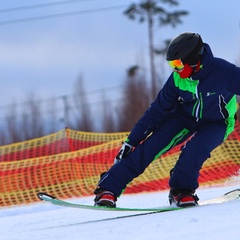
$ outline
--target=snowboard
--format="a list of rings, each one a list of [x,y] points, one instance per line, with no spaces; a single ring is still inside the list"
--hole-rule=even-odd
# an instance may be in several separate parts
[[[72,203],[67,201],[61,200],[53,196],[43,192],[41,192],[37,193],[37,195],[40,200],[51,203],[58,206],[68,207],[75,208],[92,210],[109,211],[118,211],[139,212],[163,212],[179,210],[185,209],[187,208],[174,207],[170,206],[166,206],[150,208],[119,208],[121,207],[113,208],[95,206],[83,204]],[[200,201],[199,203],[200,207],[202,205],[219,204],[239,199],[240,197],[240,189],[236,189],[229,192],[228,192],[221,196],[207,200],[203,201]]]

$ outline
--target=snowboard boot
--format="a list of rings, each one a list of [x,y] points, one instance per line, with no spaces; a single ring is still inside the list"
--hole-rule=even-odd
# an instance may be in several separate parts
[[[94,206],[102,206],[112,208],[116,208],[116,205],[117,197],[111,192],[110,191],[99,188],[97,188],[94,192],[95,195],[96,193],[96,196],[94,200]]]
[[[195,194],[195,190],[183,189],[171,189],[169,193],[169,202],[171,206],[183,207],[187,207],[196,206],[198,205],[198,201],[199,199],[197,195]]]

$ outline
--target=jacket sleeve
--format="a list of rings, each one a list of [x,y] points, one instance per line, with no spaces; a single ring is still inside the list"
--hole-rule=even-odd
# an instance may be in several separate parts
[[[133,128],[127,140],[128,143],[133,146],[136,146],[158,127],[168,114],[170,112],[174,105],[177,100],[177,93],[176,88],[174,85],[173,75],[172,73],[163,87],[158,94],[156,100],[152,103],[150,107],[139,120]]]
[[[235,66],[236,65],[232,65],[231,74],[231,78],[229,88],[228,87],[229,92],[234,93],[232,94],[240,95],[240,68]]]

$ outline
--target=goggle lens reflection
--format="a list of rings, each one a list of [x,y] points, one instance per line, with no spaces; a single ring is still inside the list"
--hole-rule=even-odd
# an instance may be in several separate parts
[[[168,61],[169,64],[173,69],[178,70],[182,70],[184,67],[184,65],[180,59],[178,59],[174,60]]]

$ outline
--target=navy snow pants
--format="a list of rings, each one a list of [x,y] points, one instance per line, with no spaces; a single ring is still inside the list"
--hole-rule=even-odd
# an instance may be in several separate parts
[[[193,135],[183,148],[174,169],[169,181],[169,185],[171,188],[184,189],[190,189],[194,190],[198,188],[198,182],[199,172],[205,160],[210,157],[210,152],[223,142],[227,126],[224,121],[214,122],[207,122],[200,119],[197,123],[193,118],[184,117],[181,115],[176,113],[170,115],[153,133],[153,134],[135,148],[128,156],[118,163],[112,166],[109,171],[105,173],[98,183],[99,187],[110,191],[119,197],[128,184],[135,178],[144,172],[147,167],[153,160]]]

